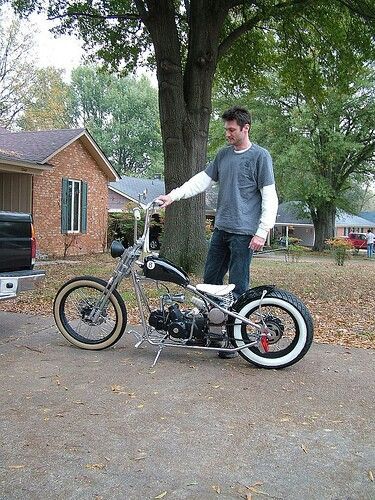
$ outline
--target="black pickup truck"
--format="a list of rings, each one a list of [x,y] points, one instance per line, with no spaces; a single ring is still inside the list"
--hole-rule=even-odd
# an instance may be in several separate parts
[[[5,212],[0,211],[0,300],[15,298],[21,292],[34,289],[37,283],[41,281],[45,276],[45,272],[40,270],[33,270],[36,256],[36,240],[33,227],[31,215],[23,213]]]

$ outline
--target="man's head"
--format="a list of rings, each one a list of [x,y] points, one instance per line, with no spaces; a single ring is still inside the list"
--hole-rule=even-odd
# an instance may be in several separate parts
[[[229,143],[234,146],[235,149],[243,149],[249,146],[249,132],[251,125],[251,116],[247,109],[237,106],[227,110],[222,114],[222,118],[224,121],[224,125],[226,133],[226,138]]]
[[[247,124],[249,125],[249,130],[251,126],[251,116],[249,112],[246,108],[236,106],[229,109],[222,114],[222,119],[225,121],[236,121],[238,125],[242,128]]]

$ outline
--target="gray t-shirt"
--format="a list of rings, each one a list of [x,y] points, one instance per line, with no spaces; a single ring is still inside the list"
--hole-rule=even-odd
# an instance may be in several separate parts
[[[205,170],[206,174],[219,184],[217,211],[215,219],[215,227],[230,233],[254,235],[258,228],[261,212],[262,197],[260,191],[263,187],[274,184],[274,177],[271,156],[267,150],[253,143],[247,151],[240,153],[235,152],[232,146],[225,147],[218,152],[213,162],[209,164]]]

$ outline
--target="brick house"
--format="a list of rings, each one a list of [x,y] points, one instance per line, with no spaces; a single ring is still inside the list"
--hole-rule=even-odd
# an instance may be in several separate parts
[[[75,255],[102,252],[106,246],[108,199],[108,182],[118,180],[117,173],[86,129],[72,129],[24,132],[11,132],[0,129],[0,210],[6,210],[32,213],[33,217],[40,253],[52,256]]]

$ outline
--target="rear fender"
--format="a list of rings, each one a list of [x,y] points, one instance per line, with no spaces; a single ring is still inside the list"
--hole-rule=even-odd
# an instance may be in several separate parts
[[[250,289],[245,292],[236,300],[232,306],[232,310],[239,312],[249,301],[259,299],[266,290],[266,295],[274,290],[277,287],[274,285],[263,285],[256,287]]]

